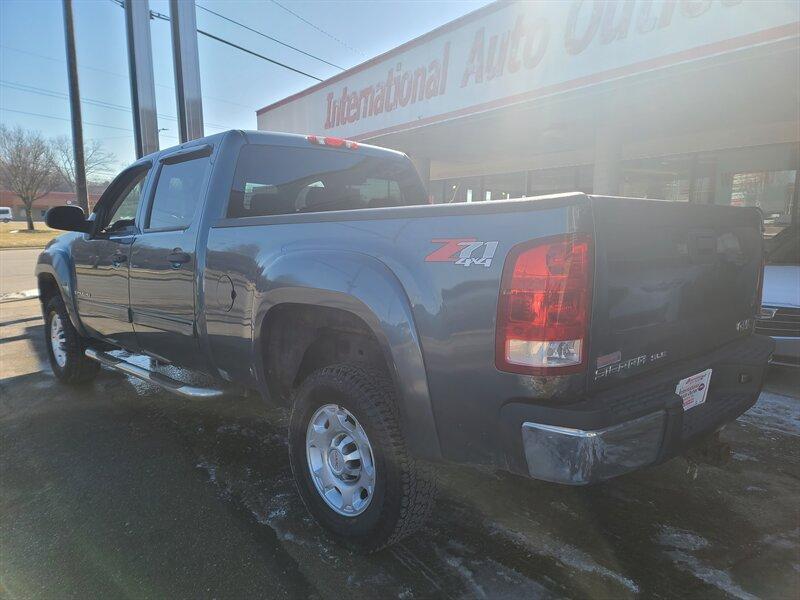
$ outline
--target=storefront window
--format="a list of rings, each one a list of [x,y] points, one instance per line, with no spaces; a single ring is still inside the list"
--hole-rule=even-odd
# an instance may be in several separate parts
[[[715,200],[717,204],[729,204],[737,206],[752,206],[760,208],[764,214],[764,233],[767,238],[774,236],[790,224],[798,222],[798,204],[796,178],[800,159],[800,147],[796,144],[777,144],[773,145],[726,150],[715,153],[718,163],[718,175],[716,183]]]
[[[621,196],[685,202],[690,201],[692,158],[688,156],[679,157],[664,157],[627,161],[622,165]]]
[[[444,203],[471,202],[479,200],[481,192],[481,177],[470,177],[453,180],[449,180],[445,186]]]
[[[723,181],[730,186],[730,204],[736,206],[751,206],[760,208],[764,214],[765,236],[769,237],[774,235],[792,222],[796,170],[750,172],[722,174]]]
[[[579,167],[564,167],[559,168],[539,170],[530,172],[529,177],[528,192],[528,196],[532,196],[571,192],[577,191],[579,184]]]
[[[527,172],[514,172],[431,182],[430,192],[436,203],[492,201],[578,191],[588,193],[592,191],[593,165],[576,166],[550,169]]]
[[[434,204],[439,204],[444,202],[448,182],[443,180],[439,180],[437,181],[430,181],[428,190],[431,202]]]
[[[498,200],[516,198],[520,198],[525,196],[525,172],[488,175],[484,177],[484,200]]]
[[[623,196],[705,204],[726,204],[758,207],[764,212],[765,236],[773,236],[790,223],[799,221],[795,181],[800,161],[800,149],[797,144],[776,144],[754,147],[743,147],[670,156],[653,157],[624,161],[621,166],[619,194]],[[496,174],[431,182],[431,192],[436,202],[470,202],[534,196],[577,191],[593,193],[593,165],[581,165],[523,172]]]
[[[594,165],[582,165],[578,167],[577,190],[587,194],[591,194],[593,190],[593,185]]]

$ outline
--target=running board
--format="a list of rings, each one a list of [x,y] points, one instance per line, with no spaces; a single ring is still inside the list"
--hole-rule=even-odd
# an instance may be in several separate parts
[[[153,384],[171,392],[190,399],[212,399],[221,397],[226,394],[223,389],[191,386],[164,375],[133,364],[104,352],[89,347],[84,353],[87,357],[98,362],[102,365]]]

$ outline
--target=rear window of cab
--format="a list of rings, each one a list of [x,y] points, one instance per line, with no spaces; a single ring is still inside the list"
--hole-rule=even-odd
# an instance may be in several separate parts
[[[246,145],[240,151],[226,215],[231,218],[400,206],[427,204],[427,197],[414,167],[407,159],[400,157],[379,158],[348,150],[257,145]]]

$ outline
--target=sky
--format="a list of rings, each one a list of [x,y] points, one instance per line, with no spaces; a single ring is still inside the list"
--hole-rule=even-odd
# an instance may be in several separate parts
[[[258,0],[196,0],[198,28],[323,79],[339,74],[340,69],[310,58],[204,11],[203,6],[341,67],[347,69],[486,4],[489,0],[427,1],[357,1]],[[69,109],[61,0],[0,0],[0,123],[37,130],[47,137],[70,135]],[[135,160],[123,9],[112,0],[74,0],[78,66],[85,140],[98,140],[117,159],[108,176]],[[256,110],[316,83],[313,79],[292,72],[200,35],[198,39],[205,131],[208,135],[231,128],[256,129]],[[153,18],[151,32],[161,148],[178,144],[169,22]],[[150,0],[151,11],[169,15],[168,0]]]

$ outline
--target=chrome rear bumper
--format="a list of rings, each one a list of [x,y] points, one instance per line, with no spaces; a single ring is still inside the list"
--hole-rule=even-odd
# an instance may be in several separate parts
[[[656,462],[658,458],[664,434],[666,417],[665,411],[658,411],[608,428],[591,431],[527,422],[522,425],[523,445],[529,473],[532,478],[570,485],[582,485],[611,478]]]

